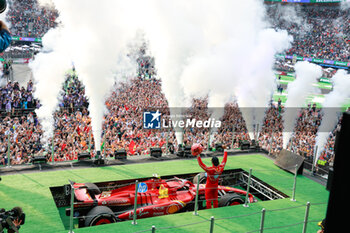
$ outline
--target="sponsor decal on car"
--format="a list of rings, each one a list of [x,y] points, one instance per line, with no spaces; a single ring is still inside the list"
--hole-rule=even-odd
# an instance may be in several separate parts
[[[163,184],[161,184],[159,188],[159,194],[158,198],[160,199],[164,198],[168,198],[169,197],[168,192],[168,188],[165,188]]]
[[[137,214],[140,218],[141,216],[149,214],[149,212],[148,211],[144,212],[144,208],[140,208],[139,212]]]
[[[148,211],[144,212],[144,208],[141,208],[136,211],[137,216],[142,217],[140,216],[147,215],[150,213]],[[134,211],[130,211],[129,214],[129,219],[133,218]]]
[[[138,191],[137,189],[138,193],[143,193],[147,192],[148,188],[147,184],[143,182],[142,182],[138,184]]]
[[[106,198],[110,197],[112,192],[110,191],[104,191],[103,193],[102,191],[100,198]]]
[[[153,207],[153,210],[156,211],[162,211],[166,208],[163,206],[159,207]]]

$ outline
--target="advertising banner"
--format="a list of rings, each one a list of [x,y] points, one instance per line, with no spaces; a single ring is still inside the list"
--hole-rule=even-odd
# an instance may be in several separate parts
[[[298,56],[296,57],[297,61],[306,61],[313,62],[319,64],[323,64],[339,66],[346,67],[350,67],[350,62],[338,61],[329,60],[317,58],[312,58],[306,57]],[[287,55],[277,54],[275,57],[278,59],[287,59],[292,60],[293,58],[293,56],[291,55]]]

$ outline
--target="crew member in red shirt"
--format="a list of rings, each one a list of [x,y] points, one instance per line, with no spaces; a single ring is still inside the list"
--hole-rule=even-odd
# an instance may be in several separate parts
[[[219,177],[222,173],[224,169],[225,165],[227,161],[227,153],[225,150],[224,155],[221,164],[219,164],[219,160],[216,156],[212,157],[212,165],[214,166],[209,167],[205,165],[202,161],[200,156],[199,156],[203,149],[201,145],[199,144],[194,144],[191,149],[193,156],[197,156],[197,160],[201,168],[206,171],[206,175],[207,177],[205,194],[206,202],[206,208],[209,209],[211,208],[211,202],[213,202],[214,209],[218,207],[218,185]]]

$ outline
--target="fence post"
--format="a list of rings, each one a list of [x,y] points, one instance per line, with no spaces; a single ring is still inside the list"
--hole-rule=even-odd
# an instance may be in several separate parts
[[[11,144],[10,139],[10,129],[8,132],[8,141],[7,156],[7,167],[11,167],[11,161],[10,148]]]
[[[199,185],[200,180],[200,176],[198,174],[197,181],[196,193],[195,200],[194,213],[192,214],[197,215],[198,215],[198,197],[199,189],[200,183]]]
[[[315,166],[316,160],[315,162],[316,158],[318,149],[318,145],[316,145],[315,148],[315,150],[312,161],[312,170],[311,168],[312,175],[315,175]]]
[[[104,133],[103,141],[103,145],[102,143],[103,147],[101,150],[101,153],[102,159],[105,163],[106,159],[106,155],[105,157],[106,151],[105,147],[106,137],[106,130]]]
[[[156,232],[156,228],[153,224],[152,229],[152,233],[155,233]]]
[[[170,154],[169,147],[169,138],[170,128],[168,128],[166,140],[166,154],[169,155]]]
[[[245,207],[249,207],[248,201],[249,199],[249,193],[251,181],[252,169],[253,168],[250,168],[249,173],[248,182],[247,191],[246,193],[245,202],[243,206]]]
[[[210,227],[210,233],[213,233],[214,229],[214,216],[212,216],[210,222],[211,220]]]
[[[54,157],[55,159],[54,152],[54,133],[53,131],[51,146],[51,156],[53,166],[55,164]]]
[[[308,218],[310,206],[310,202],[307,202],[306,207],[305,215],[304,220],[303,231],[301,232],[306,233],[307,224],[308,222]]]
[[[134,203],[133,218],[132,224],[135,225],[137,224],[136,219],[137,215],[136,211],[137,213],[137,202],[138,186],[138,180],[136,180],[135,183],[135,194]]]
[[[89,133],[89,137],[88,141],[89,139],[88,148],[88,152],[91,153],[91,132],[92,134],[91,130],[92,131],[90,128]],[[90,155],[91,157],[91,154]]]
[[[70,220],[69,229],[69,233],[74,233],[73,230],[73,225],[74,209],[74,194],[75,196],[74,190],[74,186],[75,185],[71,184],[71,193],[70,208]]]
[[[208,153],[210,150],[210,139],[211,131],[209,127],[208,141],[206,142],[208,143],[207,148]]]
[[[264,207],[262,210],[261,216],[260,229],[260,233],[263,233],[264,225],[265,217],[265,213],[266,211]]]
[[[233,149],[234,145],[234,140],[235,134],[233,131],[232,136],[231,145],[231,149]]]
[[[296,201],[295,196],[296,187],[297,175],[298,166],[296,163],[295,167],[295,171],[294,180],[293,186],[292,197],[291,201]]]

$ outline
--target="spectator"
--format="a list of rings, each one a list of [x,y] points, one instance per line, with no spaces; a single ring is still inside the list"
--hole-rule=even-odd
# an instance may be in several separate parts
[[[4,22],[0,20],[0,53],[2,52],[9,46],[11,41],[11,37],[10,32],[8,28]]]
[[[350,41],[347,36],[350,31],[350,27],[349,23],[350,17],[350,9],[343,9],[338,5],[331,6],[331,5],[324,6],[320,5],[300,5],[299,10],[296,12],[298,17],[304,21],[299,23],[298,20],[291,22],[280,9],[279,4],[273,4],[271,5],[267,5],[267,11],[270,19],[270,23],[274,28],[285,29],[293,36],[293,42],[291,48],[287,51],[287,55],[298,55],[298,56],[332,60],[343,61],[347,62],[350,61],[350,53],[349,51]]]
[[[8,7],[7,19],[11,24],[11,31],[14,36],[25,37],[32,37],[41,38],[49,29],[54,27],[57,25],[56,20],[58,14],[56,10],[46,7],[39,6],[37,0],[15,0],[11,1]]]

